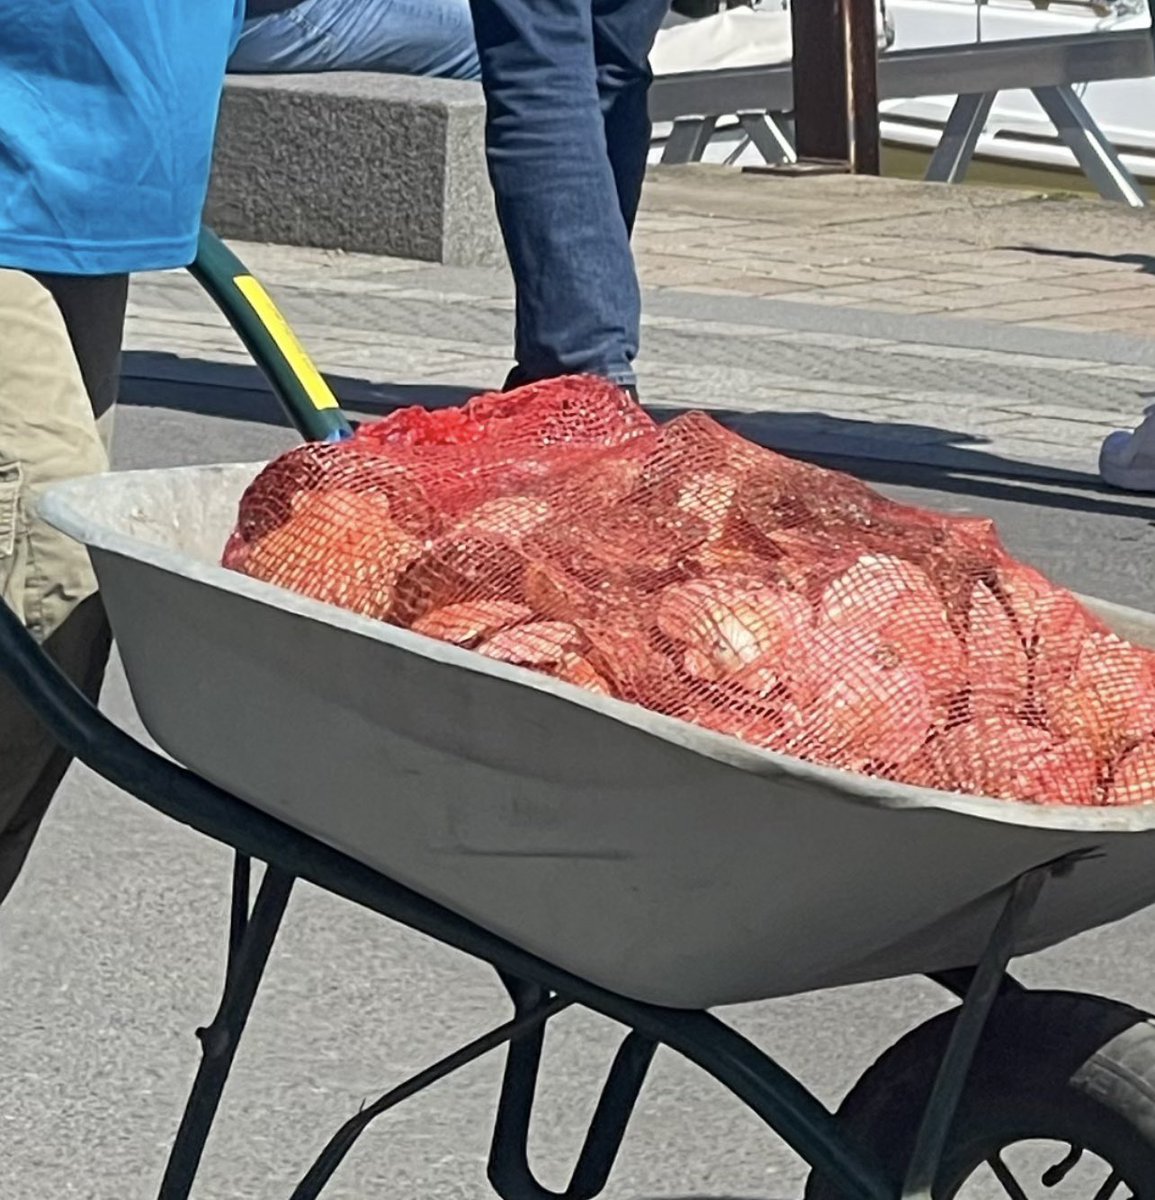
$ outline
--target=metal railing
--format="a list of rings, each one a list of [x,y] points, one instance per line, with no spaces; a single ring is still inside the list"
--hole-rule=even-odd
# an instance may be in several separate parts
[[[993,101],[1000,91],[1025,88],[1032,92],[1083,171],[1103,197],[1143,208],[1148,202],[1143,190],[1072,87],[1096,81],[1142,78],[1155,75],[1155,44],[1149,30],[1010,40],[982,45],[967,44],[885,53],[877,60],[879,100],[908,99],[931,95],[958,96],[924,177],[935,182],[959,182],[964,178]],[[651,90],[650,111],[654,123],[673,122],[673,129],[664,147],[662,162],[698,162],[722,117],[735,116],[744,132],[769,162],[793,161],[794,154],[783,119],[794,106],[792,66],[787,64],[684,73],[657,77]]]

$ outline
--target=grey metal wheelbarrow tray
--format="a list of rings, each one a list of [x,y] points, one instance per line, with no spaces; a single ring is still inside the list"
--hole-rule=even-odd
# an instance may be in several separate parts
[[[217,564],[253,464],[122,473],[59,485],[41,501],[46,519],[89,546],[136,703],[151,736],[173,757],[218,786],[527,951],[602,988],[649,1004],[696,1009],[899,975],[937,972],[978,963],[1005,903],[1007,884],[1038,866],[1074,856],[1087,860],[1047,885],[1012,947],[1015,953],[1035,951],[1155,901],[1155,803],[1120,809],[1041,807],[931,792],[816,767],[248,579]],[[1119,633],[1155,646],[1155,617],[1092,601]]]

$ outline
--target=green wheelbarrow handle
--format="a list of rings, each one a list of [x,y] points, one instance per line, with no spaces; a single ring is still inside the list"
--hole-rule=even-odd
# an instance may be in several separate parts
[[[352,436],[352,429],[341,410],[338,401],[261,284],[212,230],[203,225],[199,234],[197,257],[188,269],[228,319],[281,402],[292,424],[307,441],[338,442]]]

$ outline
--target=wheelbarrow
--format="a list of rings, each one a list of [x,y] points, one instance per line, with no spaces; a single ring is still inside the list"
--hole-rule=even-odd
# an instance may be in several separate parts
[[[1155,1200],[1155,1026],[1145,1013],[1098,996],[1028,990],[1007,972],[1010,961],[1155,902],[1155,803],[1117,809],[1042,807],[935,792],[816,766],[275,588],[218,566],[241,493],[260,466],[240,464],[112,474],[56,486],[41,501],[46,520],[88,545],[137,709],[165,758],[112,724],[61,676],[7,609],[0,605],[0,666],[66,747],[103,776],[156,809],[235,850],[227,966],[219,1011],[199,1034],[203,1057],[160,1185],[160,1200],[186,1200],[294,881],[301,878],[492,964],[513,1003],[510,1018],[390,1090],[336,1131],[292,1193],[292,1200],[316,1198],[364,1129],[381,1114],[494,1049],[507,1048],[487,1175],[503,1200],[554,1200],[530,1170],[527,1143],[546,1026],[565,1007],[584,1004],[625,1029],[563,1200],[591,1200],[605,1188],[655,1051],[662,1045],[688,1058],[752,1109],[812,1167],[806,1200],[956,1200],[980,1170],[990,1171],[1013,1200],[1029,1195],[1003,1157],[1014,1144],[1042,1138],[1061,1145],[1038,1182],[1055,1188],[1092,1157],[1102,1166],[1091,1200]],[[886,1050],[832,1115],[798,1080],[710,1011],[717,1006],[906,975],[928,975],[960,1001]],[[217,243],[197,267],[235,324],[264,323],[245,340],[255,350],[304,436],[343,437],[348,424],[263,292]],[[1120,634],[1155,647],[1155,617],[1089,600]],[[267,864],[253,900],[252,863]]]

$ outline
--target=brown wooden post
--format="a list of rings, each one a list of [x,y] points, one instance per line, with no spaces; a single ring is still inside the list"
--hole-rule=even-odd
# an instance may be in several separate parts
[[[850,144],[849,162],[852,173],[876,175],[880,174],[880,151],[877,67],[878,50],[875,5],[875,0],[843,0],[847,71],[848,117]]]
[[[850,163],[850,137],[846,117],[848,106],[843,0],[793,0],[791,11],[793,50],[792,66],[796,149],[800,160],[819,160]]]
[[[841,163],[856,173],[877,174],[879,169],[875,11],[874,0],[793,0],[791,11],[793,46],[793,81],[796,149],[801,160]]]

